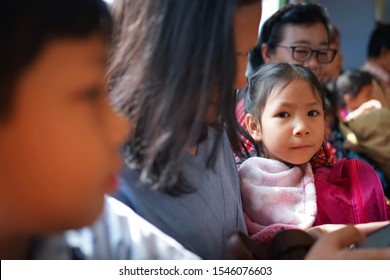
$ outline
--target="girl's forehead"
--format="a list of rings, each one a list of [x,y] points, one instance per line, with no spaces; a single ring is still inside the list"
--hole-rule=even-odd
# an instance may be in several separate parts
[[[302,96],[302,98],[307,96],[311,96],[313,97],[322,104],[322,98],[321,94],[310,82],[303,79],[296,78],[288,81],[281,81],[273,87],[268,97],[268,101],[275,99],[288,98],[293,96],[296,97]],[[294,95],[289,94],[285,94],[286,92],[290,93],[294,93]],[[300,101],[297,98],[296,101]]]

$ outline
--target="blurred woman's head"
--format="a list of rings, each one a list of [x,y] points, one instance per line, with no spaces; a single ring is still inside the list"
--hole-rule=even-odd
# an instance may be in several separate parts
[[[110,69],[111,87],[113,102],[133,123],[133,133],[127,141],[126,158],[128,163],[141,169],[143,178],[153,182],[156,187],[173,190],[180,176],[181,167],[186,153],[204,139],[208,126],[218,127],[219,136],[225,126],[233,147],[238,150],[238,138],[234,110],[234,89],[240,76],[244,76],[236,66],[241,64],[238,52],[247,52],[256,42],[258,24],[260,20],[261,0],[201,0],[193,1],[171,0],[143,0],[121,1],[114,1],[113,12],[116,29]],[[209,163],[214,157],[214,152],[210,152]]]

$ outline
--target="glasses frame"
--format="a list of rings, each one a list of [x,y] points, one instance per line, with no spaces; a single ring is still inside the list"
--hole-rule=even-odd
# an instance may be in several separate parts
[[[319,63],[324,64],[328,64],[334,61],[335,58],[338,52],[339,51],[331,48],[324,48],[315,50],[309,47],[303,46],[291,46],[277,45],[277,47],[279,47],[291,49],[292,52],[291,53],[293,59],[298,62],[304,62],[311,59],[314,53],[316,54],[316,58]],[[295,51],[297,48],[307,49],[309,52],[307,59],[301,60],[296,59],[294,55]],[[332,51],[333,53],[331,57],[330,61],[326,62],[320,61],[319,58],[319,53],[322,51]]]

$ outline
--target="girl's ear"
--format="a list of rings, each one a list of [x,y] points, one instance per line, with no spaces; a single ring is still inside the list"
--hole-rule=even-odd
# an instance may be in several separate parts
[[[261,132],[261,128],[260,124],[256,118],[255,118],[250,114],[246,114],[245,118],[245,122],[247,129],[249,133],[255,141],[261,141],[262,139]]]
[[[261,46],[261,53],[263,60],[266,64],[271,63],[271,58],[267,44],[263,43]]]

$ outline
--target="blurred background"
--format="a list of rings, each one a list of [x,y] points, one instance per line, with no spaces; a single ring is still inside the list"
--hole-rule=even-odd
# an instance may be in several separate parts
[[[331,20],[338,28],[341,34],[341,49],[344,56],[343,65],[345,69],[356,68],[360,67],[366,59],[366,52],[369,35],[377,23],[387,24],[390,25],[390,0],[302,0],[263,0],[263,12],[262,21],[260,25],[278,9],[289,3],[318,3],[326,7]],[[104,0],[108,3],[111,3],[115,0]],[[197,1],[195,0],[186,0],[189,1]]]

